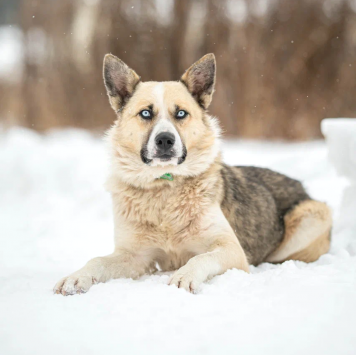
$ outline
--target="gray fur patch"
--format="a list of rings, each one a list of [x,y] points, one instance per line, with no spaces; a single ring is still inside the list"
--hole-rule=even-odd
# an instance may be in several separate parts
[[[240,242],[247,256],[249,263],[256,265],[264,261],[271,252],[276,249],[283,239],[284,231],[284,215],[297,204],[304,200],[310,199],[300,182],[268,169],[252,167],[230,167],[223,164],[221,172],[224,183],[224,196],[221,205],[222,211],[229,222]]]

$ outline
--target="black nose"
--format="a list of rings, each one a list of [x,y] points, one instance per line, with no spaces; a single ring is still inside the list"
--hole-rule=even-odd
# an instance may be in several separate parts
[[[169,152],[172,147],[173,149],[173,146],[175,142],[175,138],[173,134],[168,132],[162,132],[156,136],[155,140],[157,148],[160,153],[164,153]]]

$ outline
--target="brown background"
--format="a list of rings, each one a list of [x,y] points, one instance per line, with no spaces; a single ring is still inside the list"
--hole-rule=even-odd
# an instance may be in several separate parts
[[[237,0],[198,0],[194,1],[180,0],[139,0],[135,1],[121,0],[84,1],[62,0],[18,1],[12,12],[12,20],[23,30],[24,66],[21,80],[16,82],[0,81],[0,118],[7,125],[18,124],[42,130],[53,127],[72,126],[103,130],[113,122],[114,115],[109,106],[102,80],[102,61],[104,54],[110,52],[121,58],[145,80],[177,80],[189,65],[210,51],[216,54],[218,67],[216,91],[210,112],[219,117],[227,135],[254,138],[313,139],[321,136],[319,125],[323,117],[355,116],[356,72],[356,15],[348,1],[294,0],[249,1]]]

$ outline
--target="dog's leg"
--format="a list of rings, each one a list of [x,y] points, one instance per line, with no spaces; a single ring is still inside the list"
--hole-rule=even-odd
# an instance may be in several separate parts
[[[285,228],[285,235],[283,240],[279,247],[267,257],[266,262],[278,263],[287,260],[300,260],[306,262],[311,262],[315,261],[323,254],[328,252],[330,244],[330,233],[332,222],[331,212],[327,205],[321,202],[312,200],[307,200],[300,203],[284,216]]]
[[[236,268],[249,272],[249,265],[245,254],[231,227],[223,214],[219,206],[213,206],[203,219],[202,226],[202,233],[198,236],[199,242],[207,246],[206,252],[195,256],[188,261],[186,265],[183,266],[174,273],[169,282],[170,285],[175,285],[179,288],[183,288],[190,292],[194,293],[202,282],[216,275],[222,274],[229,269]]]
[[[88,291],[93,284],[100,282],[105,282],[109,280],[122,277],[131,278],[138,278],[150,269],[151,261],[145,254],[145,256],[122,249],[117,249],[114,253],[110,255],[102,257],[98,257],[91,260],[82,268],[69,276],[62,279],[55,285],[54,290],[55,293],[60,293],[64,295],[71,295],[77,293],[84,293]]]

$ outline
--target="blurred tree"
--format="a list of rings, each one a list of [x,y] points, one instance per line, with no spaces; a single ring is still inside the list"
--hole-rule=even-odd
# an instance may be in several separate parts
[[[219,117],[227,135],[260,138],[308,139],[320,137],[319,123],[323,117],[355,116],[356,74],[355,70],[356,18],[350,2],[346,0],[336,2],[323,0],[272,0],[263,2],[256,0],[101,0],[39,0],[27,1],[23,0],[19,9],[20,21],[24,34],[25,59],[22,80],[16,85],[0,84],[0,117],[5,120],[42,130],[57,126],[75,126],[89,128],[107,128],[115,117],[108,104],[101,76],[102,58],[109,51],[121,58],[146,80],[176,80],[196,60],[208,52],[215,52],[218,66],[216,92],[210,112]]]

